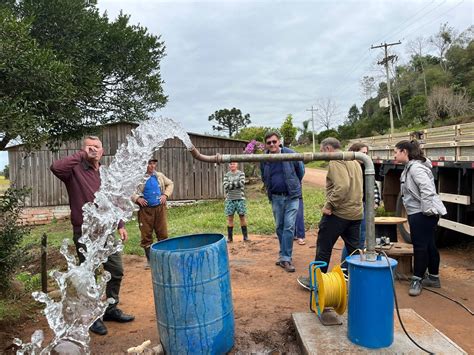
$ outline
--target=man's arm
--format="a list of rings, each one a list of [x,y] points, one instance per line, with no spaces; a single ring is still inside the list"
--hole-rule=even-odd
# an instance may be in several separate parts
[[[296,161],[295,164],[295,170],[296,174],[298,177],[301,182],[303,178],[305,173],[304,163],[301,161]]]
[[[324,209],[332,211],[337,210],[341,203],[349,192],[350,184],[349,177],[347,171],[347,169],[343,163],[335,162],[334,163],[330,162],[327,177],[332,183],[332,188],[327,194],[326,199],[326,203]]]
[[[82,150],[71,155],[61,159],[54,161],[50,167],[50,169],[54,175],[63,181],[67,181],[70,177],[73,169],[76,165],[80,164],[83,159],[87,157],[87,153]]]

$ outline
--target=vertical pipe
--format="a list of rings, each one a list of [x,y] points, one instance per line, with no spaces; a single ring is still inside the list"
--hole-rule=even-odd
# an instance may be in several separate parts
[[[41,279],[42,291],[47,294],[47,235],[45,232],[42,236],[41,241]]]

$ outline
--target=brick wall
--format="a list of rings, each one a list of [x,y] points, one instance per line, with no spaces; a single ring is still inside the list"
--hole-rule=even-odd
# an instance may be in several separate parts
[[[38,225],[47,224],[54,220],[54,219],[58,220],[60,219],[69,218],[70,214],[69,206],[51,206],[49,207],[42,207],[24,208],[20,220],[24,223],[28,225]]]

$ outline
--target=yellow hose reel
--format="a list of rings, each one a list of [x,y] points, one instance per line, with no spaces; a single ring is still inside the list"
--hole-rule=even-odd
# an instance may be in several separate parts
[[[326,307],[332,307],[340,316],[345,312],[347,305],[347,288],[345,279],[340,264],[334,267],[331,272],[327,273],[321,272],[320,268],[328,265],[324,262],[320,261],[310,262],[309,271],[310,269],[310,286],[311,290],[310,301],[310,309],[320,316]]]

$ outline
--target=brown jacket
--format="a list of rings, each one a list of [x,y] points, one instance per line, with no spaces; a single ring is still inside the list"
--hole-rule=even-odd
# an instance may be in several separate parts
[[[174,188],[174,184],[173,181],[168,178],[163,174],[159,172],[155,171],[154,173],[157,178],[160,188],[162,195],[166,195],[168,199],[170,197],[172,193]],[[132,200],[135,204],[139,197],[143,197],[143,193],[145,185],[147,181],[151,175],[145,174],[145,177],[141,183],[137,186],[137,190],[136,191],[132,196]]]
[[[326,202],[325,207],[331,210],[334,215],[341,218],[349,220],[361,220],[363,217],[363,204],[362,200],[363,190],[363,182],[362,169],[357,161],[350,161],[334,160],[329,162],[329,167],[326,180]]]

